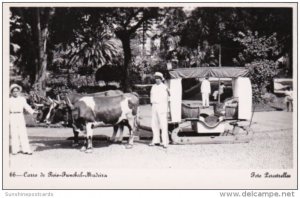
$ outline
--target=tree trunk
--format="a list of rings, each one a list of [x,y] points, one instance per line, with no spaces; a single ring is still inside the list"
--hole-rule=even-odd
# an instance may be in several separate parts
[[[37,52],[36,66],[35,73],[35,81],[37,84],[37,82],[39,78],[39,72],[41,63],[41,59],[40,50],[42,41],[41,38],[41,28],[40,15],[40,11],[38,7],[36,10],[36,16],[37,20],[36,22],[37,40],[37,44],[38,46],[36,50]]]
[[[50,19],[53,17],[54,13],[54,8],[53,8],[49,10],[44,9],[43,11],[46,12],[47,18],[43,27],[42,29],[41,22],[40,18],[41,14],[41,10],[39,10],[44,8],[37,8],[37,30],[39,53],[38,60],[38,64],[37,69],[38,67],[36,78],[37,88],[40,95],[45,96],[46,94],[46,87],[45,83],[47,79],[47,57],[48,59],[47,50],[47,44],[49,31],[48,28]]]
[[[47,30],[43,30],[41,34],[41,38],[38,39],[42,41],[43,42],[39,42],[40,46],[39,47],[39,56],[40,62],[39,60],[40,66],[38,73],[38,79],[37,83],[38,83],[39,90],[38,90],[41,95],[44,96],[46,95],[45,90],[46,89],[45,82],[46,78],[47,64],[47,55],[45,45],[46,47],[47,41],[47,36],[45,36]]]
[[[131,86],[129,82],[129,70],[131,66],[131,58],[132,58],[130,42],[130,37],[128,33],[126,32],[124,32],[122,37],[121,38],[119,37],[121,39],[124,53],[124,58],[123,73],[122,84],[122,88],[124,92],[128,92],[131,91]]]

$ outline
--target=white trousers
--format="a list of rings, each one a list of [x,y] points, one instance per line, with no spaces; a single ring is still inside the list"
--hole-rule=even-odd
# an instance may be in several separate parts
[[[202,93],[202,106],[205,107],[209,107],[209,93]]]
[[[160,143],[160,131],[161,129],[161,133],[162,143],[163,145],[167,145],[169,144],[168,129],[167,114],[167,110],[164,110],[164,108],[168,108],[167,107],[157,104],[152,104],[152,120],[151,127],[152,125],[153,136],[152,143],[155,144]]]
[[[28,138],[25,121],[23,113],[18,113],[14,114],[10,114],[10,125],[11,141],[11,145],[12,153],[16,154],[17,153],[21,151],[30,153],[31,151]]]

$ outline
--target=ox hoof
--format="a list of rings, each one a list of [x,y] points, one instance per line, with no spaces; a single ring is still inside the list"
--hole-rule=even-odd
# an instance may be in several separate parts
[[[86,151],[87,150],[86,146],[82,146],[80,150],[81,151]]]
[[[129,144],[128,144],[124,147],[127,149],[132,149],[133,147],[133,145]]]
[[[46,125],[50,125],[51,123],[47,121],[45,123]]]
[[[85,153],[92,153],[93,151],[93,149],[91,148],[87,148],[89,149],[86,149]]]

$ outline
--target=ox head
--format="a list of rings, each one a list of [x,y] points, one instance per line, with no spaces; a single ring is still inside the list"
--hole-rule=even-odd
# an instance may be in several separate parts
[[[45,118],[45,122],[48,124],[60,122],[68,122],[69,113],[69,109],[64,100],[59,100],[61,99],[56,100],[49,98],[48,99],[50,102],[50,104],[48,112]]]

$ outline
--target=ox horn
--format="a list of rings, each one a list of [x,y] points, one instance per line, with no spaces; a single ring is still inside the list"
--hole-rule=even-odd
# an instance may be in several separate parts
[[[52,104],[53,102],[53,101],[49,96],[48,99]]]

